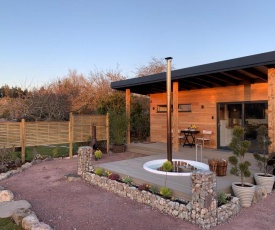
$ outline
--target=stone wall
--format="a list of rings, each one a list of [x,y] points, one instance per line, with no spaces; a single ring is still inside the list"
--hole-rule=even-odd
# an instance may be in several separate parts
[[[16,224],[16,225],[21,226],[22,229],[30,230],[31,229],[48,230],[52,230],[52,229],[49,225],[39,221],[38,217],[36,215],[32,210],[31,212],[31,205],[28,201],[24,200],[14,200],[14,196],[12,192],[8,190],[5,190],[1,185],[0,188],[0,218],[12,218]]]
[[[191,186],[192,197],[191,204],[192,202],[191,218],[190,220],[191,222],[208,229],[212,226],[216,226],[217,220],[217,208],[216,185],[216,174],[210,171],[200,171],[192,173],[191,178],[192,188]]]
[[[221,206],[217,208],[217,224],[220,224],[226,221],[231,217],[234,216],[239,213],[241,209],[241,205],[239,199],[237,197],[233,197],[231,201],[228,203]]]
[[[88,146],[82,146],[84,147],[79,147],[78,152],[78,175],[82,175],[83,173],[88,172],[91,165],[91,156],[93,152],[93,151],[92,147]]]
[[[160,196],[144,190],[141,191],[137,188],[124,183],[109,179],[106,177],[95,175],[94,173],[90,173],[92,148],[88,146],[80,147],[78,151],[78,175],[81,175],[83,179],[94,185],[96,185],[104,189],[112,192],[120,196],[125,197],[150,206],[156,208],[162,212],[198,225],[202,228],[207,229],[222,223],[227,220],[232,216],[237,214],[240,210],[241,206],[238,198],[234,197],[229,203],[217,208],[217,203],[218,205],[216,190],[217,182],[215,173],[210,171],[196,171],[191,174],[191,188],[192,196],[191,201],[186,204],[164,198]]]
[[[209,229],[212,227],[225,221],[232,216],[237,214],[240,210],[240,206],[238,198],[233,198],[232,202],[217,208],[216,193],[216,178],[215,174],[210,172],[204,173],[199,172],[192,175],[192,190],[193,192],[192,199],[188,204],[184,204],[171,200],[162,198],[161,196],[145,191],[141,191],[135,187],[120,182],[96,175],[92,173],[87,172],[82,174],[82,177],[91,184],[96,185],[104,189],[112,192],[120,196],[125,197],[150,206],[156,208],[162,212],[173,216],[196,224],[205,229]]]

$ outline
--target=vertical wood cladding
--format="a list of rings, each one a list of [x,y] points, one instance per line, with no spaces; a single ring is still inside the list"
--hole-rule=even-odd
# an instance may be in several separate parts
[[[191,112],[178,112],[178,117],[173,118],[175,123],[178,118],[178,129],[184,129],[190,127],[191,124],[195,124],[200,132],[205,129],[214,131],[213,132],[211,144],[213,149],[217,147],[217,103],[228,102],[236,102],[251,101],[268,100],[268,88],[270,92],[271,102],[273,106],[272,114],[274,114],[274,107],[275,101],[274,96],[275,74],[275,70],[271,69],[269,72],[269,76],[272,86],[268,87],[268,83],[235,86],[203,89],[198,90],[180,91],[178,93],[178,104],[191,104]],[[166,93],[161,93],[159,94],[151,94],[150,97],[151,102],[150,107],[151,133],[151,141],[166,142],[166,113],[157,113],[157,105],[166,105]],[[274,118],[272,118],[272,120],[268,120],[274,124]],[[274,130],[273,135],[274,137]]]

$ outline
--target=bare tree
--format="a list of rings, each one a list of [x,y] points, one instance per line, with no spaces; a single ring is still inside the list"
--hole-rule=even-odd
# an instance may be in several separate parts
[[[36,120],[67,120],[69,116],[70,108],[70,102],[67,94],[61,93],[56,93],[54,92],[50,89],[44,90],[46,89],[38,89],[40,90],[35,90],[30,94],[26,100],[26,103],[28,107],[28,114],[25,114],[29,117],[33,117]]]
[[[8,111],[9,116],[8,119],[12,120],[16,119],[21,120],[23,117],[27,120],[64,120],[68,118],[70,109],[70,103],[66,94],[60,93],[56,93],[50,88],[42,87],[38,89],[34,88],[30,91],[28,93],[25,97],[15,98],[11,98],[7,104],[6,102],[3,106],[6,111]]]
[[[93,97],[94,101],[96,107],[98,107],[102,101],[107,100],[108,97],[114,93],[114,89],[113,91],[110,86],[112,82],[126,79],[122,74],[120,69],[118,67],[114,70],[110,69],[105,71],[96,69],[95,70],[90,72],[90,76],[89,78],[92,85],[93,85],[94,93]]]
[[[59,93],[66,94],[71,104],[70,106],[70,110],[76,113],[90,113],[95,110],[94,100],[93,99],[95,92],[94,85],[93,87],[92,83],[81,74],[78,74],[76,70],[69,70],[69,71],[68,75],[63,78],[58,79],[48,87],[52,88],[55,93]]]
[[[154,57],[152,57],[152,59],[147,65],[143,65],[137,68],[137,69],[135,73],[138,77],[141,77],[150,75],[159,73],[166,72],[166,64],[165,59],[160,58],[158,59]]]

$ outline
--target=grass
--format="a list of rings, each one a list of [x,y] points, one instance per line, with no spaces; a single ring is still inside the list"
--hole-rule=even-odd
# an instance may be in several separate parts
[[[45,146],[41,145],[36,147],[37,149],[37,154],[39,154],[43,156],[50,156],[54,158],[63,157],[69,157],[69,146],[68,142],[63,144],[49,145]],[[26,161],[32,161],[33,159],[34,151],[34,147],[26,147],[25,152],[25,157]],[[78,143],[74,143],[73,146],[73,155],[77,154],[78,149],[80,146],[84,146],[89,145],[89,144],[88,140],[86,144],[86,142]],[[106,145],[106,141],[99,141],[98,140],[97,145],[100,149],[104,149]],[[18,157],[21,158],[21,151],[17,151],[13,153],[12,159],[14,160]]]
[[[37,146],[37,154],[54,157],[54,158],[59,157],[68,157],[69,155],[69,145],[67,144],[59,144],[57,145],[41,146]],[[34,151],[34,147],[26,147],[25,151],[26,157],[26,161],[32,161],[33,159]],[[18,157],[21,158],[21,153],[22,152],[18,151],[14,153],[12,158],[14,159]],[[73,147],[73,154],[75,154],[76,153],[79,146],[76,144],[74,144]]]
[[[24,228],[21,228],[21,226],[16,225],[12,219],[13,218],[0,218],[0,229],[3,230],[21,230]]]
[[[67,144],[59,144],[57,145],[41,146],[37,146],[37,153],[41,155],[45,155],[50,156],[54,158],[59,157],[68,157],[69,155],[69,145]],[[33,155],[34,147],[26,147],[26,160],[31,160],[33,159]],[[78,147],[75,143],[73,146],[73,153],[74,155],[77,151]]]

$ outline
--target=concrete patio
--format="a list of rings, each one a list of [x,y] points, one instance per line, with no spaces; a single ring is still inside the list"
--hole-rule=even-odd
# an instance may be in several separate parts
[[[147,156],[138,158],[96,165],[96,167],[101,167],[109,171],[119,173],[122,177],[129,176],[136,184],[141,184],[145,183],[156,186],[159,188],[164,186],[165,179],[165,175],[162,175],[151,173],[143,169],[143,164],[148,161],[159,159],[167,159],[166,150],[166,143],[131,143],[128,147],[128,152],[133,152],[146,154]],[[167,176],[167,187],[173,190],[173,195],[190,201],[191,195],[191,184],[189,176]],[[227,175],[221,177],[217,176],[217,191],[222,190],[226,192],[232,192],[231,187],[232,182],[240,181],[239,178],[230,174],[230,165],[227,166]],[[205,149],[202,150],[202,162],[208,165],[208,159],[214,158],[219,159],[224,159],[228,160],[228,158],[233,152],[228,150]],[[184,147],[180,146],[179,152],[173,152],[173,159],[196,160],[196,151],[195,147]],[[253,156],[252,153],[246,153],[246,159],[252,163],[250,168],[252,174],[259,171]],[[200,151],[198,148],[198,161],[200,161]],[[253,182],[253,178],[248,178],[247,182]]]

